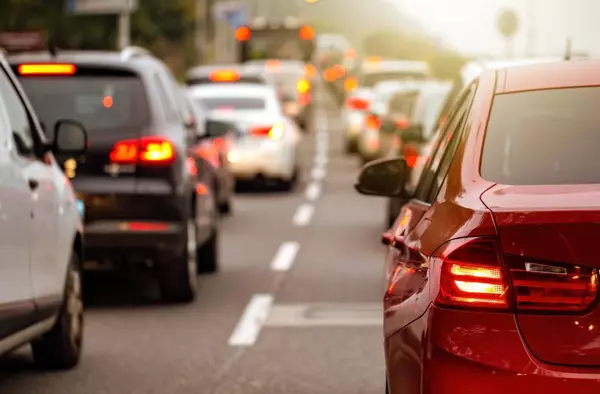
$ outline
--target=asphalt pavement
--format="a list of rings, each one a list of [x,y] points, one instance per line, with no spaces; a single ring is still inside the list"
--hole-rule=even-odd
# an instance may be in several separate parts
[[[302,180],[294,192],[248,192],[236,195],[233,215],[223,220],[221,231],[221,268],[219,274],[199,277],[199,295],[193,304],[180,306],[162,305],[157,300],[155,287],[148,275],[132,273],[94,275],[86,280],[86,328],[83,360],[77,369],[65,372],[43,372],[35,369],[27,346],[0,361],[0,393],[71,394],[177,394],[181,393],[232,394],[326,394],[383,394],[385,389],[380,300],[384,249],[379,242],[384,222],[384,200],[357,195],[352,186],[358,171],[358,159],[344,156],[342,148],[341,121],[330,97],[317,93],[318,108],[313,129],[301,141]]]

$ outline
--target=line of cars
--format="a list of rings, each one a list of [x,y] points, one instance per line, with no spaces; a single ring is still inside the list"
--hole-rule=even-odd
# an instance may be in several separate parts
[[[233,195],[237,181],[267,177],[290,191],[299,177],[296,148],[302,132],[294,120],[309,122],[312,111],[310,70],[293,64],[294,78],[283,78],[283,82],[293,81],[298,108],[286,113],[285,104],[291,100],[290,88],[266,72],[236,67],[191,70],[184,85],[179,84],[165,64],[141,47],[128,47],[121,51],[67,51],[29,52],[7,56],[0,54],[0,191],[0,224],[4,254],[0,262],[0,355],[30,342],[36,363],[49,368],[72,368],[78,363],[82,349],[83,323],[82,273],[90,270],[149,269],[155,274],[163,302],[189,303],[197,296],[197,274],[218,272],[220,216],[233,213]]]
[[[432,139],[424,145],[412,169],[407,157],[382,158],[363,166],[355,187],[362,194],[388,197],[402,201],[399,214],[381,241],[389,248],[385,264],[385,285],[383,292],[387,393],[459,393],[470,392],[507,393],[590,391],[598,390],[600,358],[598,349],[600,317],[598,286],[600,264],[596,260],[600,182],[598,175],[598,113],[595,109],[600,83],[597,61],[563,61],[555,59],[472,64],[456,81]]]

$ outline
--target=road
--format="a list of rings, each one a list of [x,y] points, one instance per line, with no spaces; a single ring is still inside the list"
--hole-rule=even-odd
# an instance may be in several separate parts
[[[343,156],[339,117],[327,97],[319,95],[315,129],[300,142],[303,167],[302,184],[292,193],[245,193],[236,196],[233,216],[224,220],[222,225],[221,272],[212,276],[201,276],[199,297],[192,305],[178,306],[160,305],[154,296],[152,282],[137,274],[134,282],[130,275],[97,275],[87,282],[85,348],[81,365],[73,371],[48,373],[34,369],[28,347],[18,351],[0,362],[0,393],[97,394],[160,393],[255,394],[308,393],[382,394],[385,389],[382,345],[380,299],[384,250],[379,243],[384,221],[384,201],[357,195],[352,186],[358,170],[357,160]]]

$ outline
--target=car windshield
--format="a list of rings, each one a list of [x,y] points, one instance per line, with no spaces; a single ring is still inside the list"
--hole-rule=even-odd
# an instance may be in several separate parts
[[[481,165],[481,173],[484,178],[497,183],[513,185],[596,184],[600,184],[600,113],[597,109],[597,104],[600,100],[600,87],[587,87],[581,88],[555,89],[505,94],[495,97],[486,134]]]
[[[446,99],[448,92],[445,90],[440,90],[438,91],[431,91],[423,93],[416,102],[416,105],[413,109],[412,119],[417,122],[422,123],[426,137],[430,137],[434,130],[441,111]]]
[[[403,92],[394,94],[390,99],[388,105],[388,111],[393,114],[403,114],[409,117],[412,112],[412,110],[419,96],[418,92],[412,91],[410,92]]]
[[[105,130],[119,128],[139,128],[144,127],[150,123],[149,109],[143,84],[139,77],[129,76],[77,76],[73,77],[21,77],[21,82],[40,120],[45,126],[46,130],[50,130],[58,119],[73,119],[82,123],[89,132],[101,132]]]
[[[196,98],[208,111],[219,110],[232,110],[237,111],[260,110],[266,109],[266,102],[264,98],[250,97],[245,98],[232,96],[233,97],[214,97]]]
[[[359,86],[368,88],[372,88],[377,84],[384,81],[399,80],[397,81],[406,80],[421,80],[427,78],[423,73],[410,71],[385,71],[387,72],[368,73],[361,76],[358,82]]]

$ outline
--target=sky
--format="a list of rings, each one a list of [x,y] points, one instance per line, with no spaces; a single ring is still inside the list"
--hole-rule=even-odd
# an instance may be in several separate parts
[[[395,3],[403,10],[417,19],[443,42],[469,54],[490,54],[502,56],[511,52],[517,56],[527,55],[528,49],[528,37],[534,55],[562,55],[565,49],[567,37],[571,37],[574,51],[586,51],[593,56],[600,56],[600,24],[598,18],[600,14],[600,0],[389,0]],[[513,8],[520,16],[520,29],[510,46],[497,31],[496,20],[499,11],[506,8]]]

